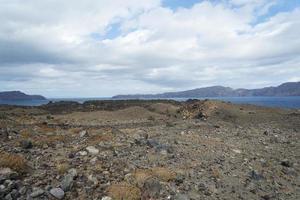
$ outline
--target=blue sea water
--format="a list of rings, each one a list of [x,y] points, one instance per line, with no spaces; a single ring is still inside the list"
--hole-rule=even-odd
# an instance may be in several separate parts
[[[201,98],[198,99],[213,99],[225,101],[230,102],[237,104],[251,104],[270,107],[292,108],[300,109],[300,96],[295,96],[297,97],[221,97]],[[92,100],[111,100],[111,98],[55,98],[57,99],[42,100],[10,101],[1,101],[0,99],[0,104],[16,105],[27,106],[38,106],[43,104],[47,104],[50,101],[56,102],[59,101],[75,101],[81,103],[85,101]],[[189,98],[171,98],[172,100],[181,101],[185,101]]]

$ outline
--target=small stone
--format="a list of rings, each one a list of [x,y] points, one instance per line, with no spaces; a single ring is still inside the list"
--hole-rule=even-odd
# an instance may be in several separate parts
[[[253,169],[250,173],[250,178],[254,180],[259,181],[260,180],[265,178],[260,174],[254,170]]]
[[[79,135],[81,138],[88,136],[88,132],[85,130],[84,130],[80,132]]]
[[[68,156],[68,158],[73,159],[75,157],[74,153],[69,153]]]
[[[0,180],[4,179],[2,180],[10,179],[14,179],[18,178],[19,174],[18,173],[14,171],[9,168],[3,168],[1,169],[0,170]]]
[[[22,140],[20,143],[21,147],[24,149],[31,149],[33,146],[31,141],[29,140]]]
[[[152,148],[159,146],[159,144],[156,140],[150,139],[147,140],[147,145]]]
[[[35,190],[29,195],[33,198],[35,198],[40,196],[44,194],[44,190],[40,189],[37,189]]]
[[[71,190],[71,189],[73,185],[73,178],[74,178],[71,174],[67,174],[63,179],[61,183],[61,188],[66,192],[70,190]]]
[[[11,194],[11,195],[13,199],[17,199],[20,195],[21,194],[17,191],[19,190],[13,189],[10,194]]]
[[[59,199],[63,199],[65,194],[63,190],[60,188],[54,188],[50,190],[50,194],[56,198]]]
[[[179,174],[177,175],[175,180],[176,184],[180,184],[184,182],[184,178],[186,178],[181,174]]]
[[[285,167],[292,167],[293,165],[289,160],[285,159],[281,161],[281,165]]]
[[[98,161],[97,157],[94,157],[94,158],[90,160],[90,163],[94,165],[95,163],[96,165],[97,159]]]
[[[99,181],[98,182],[97,178],[92,175],[89,175],[88,178],[88,180],[94,184],[94,185],[98,185]]]
[[[88,153],[85,151],[79,151],[77,154],[81,156],[86,156]]]
[[[159,195],[162,188],[161,184],[160,183],[157,179],[149,178],[151,179],[147,179],[144,184],[143,188],[144,192],[144,195],[143,196],[148,198],[150,199],[154,198],[155,200]]]
[[[101,200],[112,200],[112,198],[107,196],[104,197],[103,196]]]
[[[99,150],[93,146],[88,146],[86,149],[89,153],[93,155],[97,155],[99,152]]]
[[[241,152],[241,150],[235,149],[232,150],[232,151],[238,154],[242,153]]]
[[[25,195],[27,191],[27,188],[24,186],[20,188],[19,192],[21,195]]]
[[[74,168],[72,168],[68,170],[68,174],[70,174],[73,178],[77,177],[77,170]]]
[[[187,195],[181,194],[177,194],[174,198],[174,200],[190,200],[190,199]]]
[[[0,185],[0,193],[5,190],[6,187],[4,185]]]
[[[7,200],[13,200],[12,195],[11,194],[7,194],[4,199]]]

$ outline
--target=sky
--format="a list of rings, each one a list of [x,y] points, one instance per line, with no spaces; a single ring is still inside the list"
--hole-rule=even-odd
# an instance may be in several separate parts
[[[49,97],[107,97],[118,94],[155,93],[183,90],[216,85],[229,86],[233,88],[256,88],[279,85],[284,82],[300,81],[300,0],[142,0],[25,0],[0,0],[0,91],[18,90],[31,94],[39,94]]]

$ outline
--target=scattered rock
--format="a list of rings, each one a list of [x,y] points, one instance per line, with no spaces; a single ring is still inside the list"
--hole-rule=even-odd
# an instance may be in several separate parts
[[[40,196],[44,194],[46,192],[44,190],[40,189],[36,189],[29,195],[33,198],[35,198]]]
[[[98,159],[99,158],[95,157],[94,158],[90,160],[90,163],[94,165],[95,163],[96,165],[96,163]]]
[[[162,188],[161,184],[160,183],[157,179],[153,178],[150,178],[146,180],[143,187],[143,198],[149,199],[154,198],[154,199],[159,197],[160,192]]]
[[[256,171],[254,170],[252,170],[249,175],[251,179],[258,181],[264,179],[264,177]]]
[[[29,140],[22,140],[20,143],[21,147],[24,149],[31,149],[33,146],[31,141]]]
[[[97,155],[99,152],[99,150],[93,146],[89,146],[85,149],[92,155]]]
[[[61,188],[66,192],[70,190],[72,188],[73,184],[73,176],[72,176],[69,174],[67,174],[63,179],[61,183]]]
[[[103,196],[101,200],[112,200],[112,198],[107,196],[104,197]]]
[[[1,180],[12,179],[16,179],[20,176],[19,175],[18,173],[14,171],[9,168],[0,168],[0,182],[1,184]]]
[[[241,152],[241,150],[237,149],[232,149],[232,151],[238,154],[242,153]]]
[[[95,176],[91,175],[89,175],[88,178],[89,181],[93,183],[93,185],[98,185],[99,182]]]
[[[76,169],[70,169],[68,172],[68,173],[63,179],[61,183],[61,188],[66,192],[72,189],[73,183],[74,178],[77,176],[77,172]]]
[[[77,175],[77,170],[74,168],[72,168],[68,170],[68,174],[70,174],[73,178],[77,177],[78,173]]]
[[[81,156],[85,156],[89,154],[85,151],[79,151],[77,154]]]
[[[190,198],[186,195],[182,194],[178,194],[174,196],[174,200],[190,200]]]
[[[63,190],[60,188],[54,188],[50,190],[50,194],[56,198],[59,199],[63,199],[65,194]]]
[[[84,130],[79,133],[79,137],[84,138],[82,137],[87,137],[88,136],[88,132],[85,130]]]
[[[292,167],[293,166],[292,162],[288,161],[290,160],[285,159],[281,161],[281,165],[285,167]]]

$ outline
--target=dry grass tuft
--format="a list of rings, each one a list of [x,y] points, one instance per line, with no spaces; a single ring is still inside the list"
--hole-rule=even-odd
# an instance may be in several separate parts
[[[91,135],[88,140],[88,144],[91,145],[96,145],[100,143],[101,142],[108,141],[112,141],[113,139],[113,138],[112,134],[108,133],[107,134],[103,134]]]
[[[1,151],[0,154],[0,167],[4,167],[11,168],[11,169],[16,171],[20,173],[24,173],[28,171],[29,169],[29,167],[26,160],[21,156],[16,154],[13,154]]]
[[[153,176],[152,171],[147,169],[138,169],[134,172],[133,176],[137,185],[140,187],[142,187],[146,180],[151,177]]]
[[[173,180],[176,178],[176,173],[173,171],[167,168],[161,167],[156,167],[152,169],[152,171],[153,175],[157,177],[159,179],[166,182]]]
[[[56,164],[56,168],[57,172],[61,175],[65,174],[69,169],[70,167],[68,163],[62,162],[63,163],[58,163]]]
[[[37,130],[42,133],[54,132],[57,130],[54,128],[50,127],[46,124],[42,124],[44,123],[40,124],[37,125],[38,129]]]
[[[220,179],[221,178],[221,174],[219,170],[215,167],[212,167],[211,169],[211,173],[212,177],[216,179]]]
[[[19,140],[17,142],[18,144],[21,140],[28,139],[26,140],[31,140],[34,146],[41,147],[43,147],[43,145],[53,146],[57,144],[59,142],[65,142],[67,138],[66,136],[62,135],[46,135],[33,134],[31,131],[27,130],[22,130],[21,132],[21,136]]]
[[[64,142],[66,141],[66,137],[62,135],[52,135],[48,136],[44,135],[42,136],[37,136],[32,139],[34,145],[40,147],[44,146],[42,145],[54,146],[59,142]]]
[[[120,184],[116,184],[109,186],[107,190],[108,196],[112,197],[112,199],[117,200],[140,200],[141,198],[141,193],[140,189],[134,186],[130,185],[126,183],[118,183]]]
[[[161,167],[154,167],[156,168],[148,169],[137,169],[133,174],[134,179],[136,184],[140,187],[144,184],[146,180],[152,177],[158,178],[160,180],[166,182],[174,180],[176,177],[176,173],[173,171],[167,168]]]

